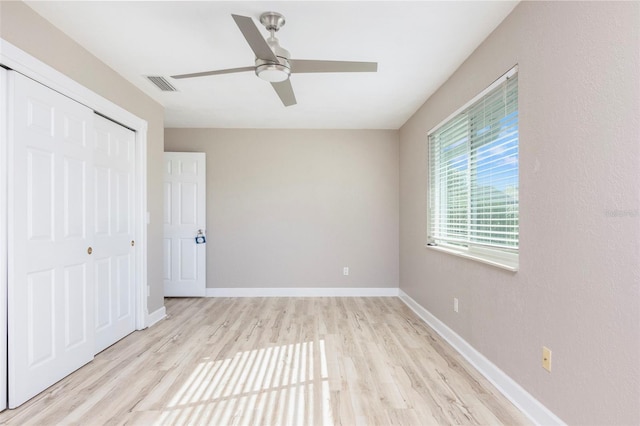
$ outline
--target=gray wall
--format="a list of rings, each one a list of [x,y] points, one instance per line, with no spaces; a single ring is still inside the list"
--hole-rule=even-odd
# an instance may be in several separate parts
[[[640,231],[640,143],[639,138],[640,2],[523,2],[401,129],[400,225],[400,288],[433,313],[566,422],[573,424],[640,424],[640,297],[639,293]],[[426,249],[427,131],[518,62],[520,85],[520,271],[513,273]],[[541,368],[541,346],[553,349],[553,372]],[[453,297],[460,298],[460,313],[453,313]]]
[[[163,142],[163,107],[154,101],[31,9],[22,2],[8,1],[0,1],[0,37],[9,42],[88,88],[148,122],[147,171],[148,193],[147,206],[152,218],[148,228],[148,283],[152,288],[147,302],[149,313],[163,306],[163,294],[162,269],[157,266],[163,263],[162,240],[162,168]]]
[[[207,286],[217,288],[244,287],[398,287],[398,221],[399,149],[398,131],[173,129],[165,129],[165,151],[194,151],[207,153]],[[343,266],[350,266],[350,276],[342,276]]]
[[[621,3],[523,2],[398,132],[388,131],[286,131],[166,129],[166,149],[208,152],[209,287],[304,287],[392,287],[398,285],[398,226],[400,230],[400,288],[432,312],[564,420],[572,424],[640,424],[640,305],[640,229],[639,56],[640,3]],[[521,244],[520,271],[516,274],[426,249],[426,132],[516,63],[520,63],[521,177]],[[162,306],[162,190],[163,112],[161,107],[20,2],[0,2],[0,36],[98,93],[149,122],[149,282],[153,288],[148,303],[150,312]],[[553,349],[553,373],[548,373],[540,367],[542,344]],[[452,313],[452,297],[460,298],[460,313]],[[351,276],[341,276],[342,266],[351,266]]]

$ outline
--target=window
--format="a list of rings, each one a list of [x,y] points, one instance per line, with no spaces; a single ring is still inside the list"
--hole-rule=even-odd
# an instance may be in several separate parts
[[[507,73],[456,113],[429,132],[429,246],[517,271],[519,236],[519,195],[518,160],[519,143],[518,128],[518,90],[517,67]]]

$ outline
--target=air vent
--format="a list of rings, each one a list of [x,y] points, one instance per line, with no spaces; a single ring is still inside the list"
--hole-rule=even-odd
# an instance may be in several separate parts
[[[167,92],[173,92],[178,91],[175,87],[170,84],[164,77],[160,76],[146,76],[146,78],[159,88],[161,90]]]

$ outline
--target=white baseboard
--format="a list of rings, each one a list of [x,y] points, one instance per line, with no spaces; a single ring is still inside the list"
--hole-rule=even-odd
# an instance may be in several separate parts
[[[400,290],[396,287],[386,287],[382,288],[206,288],[206,297],[397,297]]]
[[[474,367],[486,378],[509,400],[537,425],[565,425],[565,423],[501,370],[441,321],[409,296],[403,290],[398,290],[400,299],[455,349]]]
[[[166,311],[165,306],[162,306],[162,307],[151,313],[147,315],[145,323],[146,327],[150,327],[154,325],[166,317]]]

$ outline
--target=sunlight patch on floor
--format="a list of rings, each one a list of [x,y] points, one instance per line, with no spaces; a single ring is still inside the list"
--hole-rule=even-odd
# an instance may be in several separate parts
[[[259,423],[282,424],[302,424],[319,423],[325,425],[333,425],[333,417],[331,412],[327,362],[324,340],[318,340],[239,352],[229,358],[218,360],[203,358],[164,409],[159,423],[196,424],[248,424]]]

